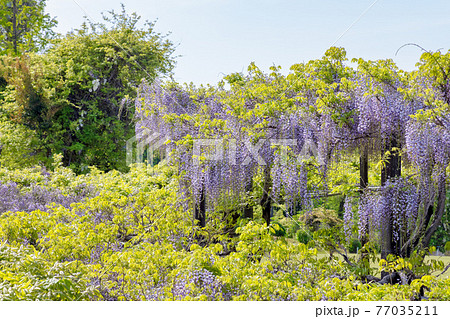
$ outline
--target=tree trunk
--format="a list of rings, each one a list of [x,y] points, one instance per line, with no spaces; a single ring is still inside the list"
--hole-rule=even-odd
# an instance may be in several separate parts
[[[367,188],[369,183],[368,174],[368,145],[363,145],[362,148],[360,155],[360,182],[359,191],[361,195],[363,194],[365,189]],[[366,227],[366,229],[362,230],[361,243],[363,247],[368,241],[368,232],[369,234],[368,223]]]
[[[369,182],[368,175],[368,145],[363,145],[362,148],[360,156],[360,192],[362,193],[366,187],[367,187]]]
[[[195,203],[194,216],[194,221],[198,221],[198,225],[202,228],[206,226],[206,201],[204,189],[204,186],[202,186],[201,194],[199,203]]]
[[[400,146],[394,137],[392,140],[385,145],[382,155],[384,157],[385,153],[389,151],[390,153],[386,160],[385,164],[382,168],[381,175],[381,186],[385,185],[388,179],[401,176],[401,157],[399,151]]]
[[[244,218],[254,219],[253,218],[253,208],[251,204],[247,202],[244,208],[244,213],[243,211]],[[253,189],[253,179],[252,177],[248,177],[248,179],[246,182],[245,188],[246,196],[250,195],[249,194]]]
[[[269,197],[270,191],[270,170],[268,166],[267,165],[264,171],[264,177],[263,194],[261,200],[262,212],[262,216],[266,223],[269,227],[271,218],[270,214],[272,201],[270,195]]]
[[[13,42],[14,52],[17,57],[18,54],[18,46],[17,21],[17,5],[16,1],[18,0],[13,0],[13,7],[12,18],[13,36]]]
[[[424,247],[428,247],[430,241],[433,234],[437,229],[440,224],[445,211],[446,195],[446,177],[444,173],[438,178],[438,193],[437,204],[435,212],[434,217],[431,224],[427,230],[426,230],[424,238],[423,238],[421,246]]]
[[[359,189],[360,195],[363,195],[365,190],[369,186],[368,169],[368,145],[363,145],[360,151],[360,182]],[[365,223],[365,228],[361,230],[361,239],[360,237],[362,247],[361,254],[361,261],[370,262],[368,258],[368,253],[364,246],[368,243],[369,237],[369,223]]]
[[[397,140],[393,137],[385,146],[382,153],[383,158],[387,152],[391,152],[389,156],[387,156],[386,160],[382,168],[381,175],[381,186],[385,185],[388,179],[397,177],[401,176],[401,159],[400,154],[398,149],[399,147]],[[382,224],[382,228],[381,233],[382,243],[381,258],[386,259],[388,255],[392,254],[396,255],[400,255],[401,249],[400,243],[393,242],[393,223],[391,214],[389,213],[385,218],[385,220]],[[382,277],[388,274],[383,272]]]

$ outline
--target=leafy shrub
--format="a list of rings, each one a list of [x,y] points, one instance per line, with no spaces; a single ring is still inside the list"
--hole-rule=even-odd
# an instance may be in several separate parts
[[[448,243],[447,241],[444,247],[445,251],[446,252],[450,252],[450,241]]]
[[[298,230],[300,230],[303,225],[296,220],[294,219],[288,219],[286,223],[286,236],[290,238],[294,238],[295,240]]]
[[[97,193],[85,197],[83,201],[72,203],[70,207],[50,206],[45,210],[8,212],[0,215],[0,237],[5,243],[0,250],[0,299],[7,300],[395,300],[406,300],[418,294],[421,284],[427,283],[431,289],[426,295],[432,300],[450,299],[445,287],[449,280],[426,278],[411,285],[378,285],[364,284],[356,279],[355,274],[340,262],[319,256],[307,232],[301,229],[296,233],[299,243],[287,242],[284,238],[274,237],[274,233],[282,234],[283,227],[274,222],[270,228],[254,221],[243,223],[236,231],[238,238],[217,237],[217,242],[197,243],[198,234],[205,236],[211,233],[192,227],[192,212],[185,208],[179,197],[177,179],[170,167],[155,167],[153,175],[149,175],[145,165],[135,165],[125,174],[114,171],[105,173],[92,168],[89,174],[77,176],[69,169],[55,165],[54,171],[45,171],[41,169],[13,170],[0,169],[0,178],[3,186],[15,180],[18,188],[28,191],[35,185],[47,185],[56,190],[55,194],[68,194],[84,183],[88,189],[98,189]],[[344,240],[336,228],[324,228],[317,231],[328,234],[324,241]],[[412,270],[425,275],[438,268],[438,264]],[[343,279],[336,278],[338,273]]]
[[[76,266],[76,263],[50,263],[39,253],[30,248],[21,247],[17,248],[8,246],[3,243],[0,246],[0,300],[89,300],[94,298],[97,294],[96,290],[86,282],[84,269]]]
[[[322,228],[329,228],[337,226],[342,225],[342,220],[337,217],[336,211],[322,208],[316,208],[309,212],[305,213],[304,215],[300,217],[300,220],[311,229],[314,231],[316,231]]]
[[[277,222],[272,222],[270,225],[269,230],[270,228],[270,232],[273,236],[282,237],[286,235],[286,230],[284,227],[284,226]]]
[[[352,240],[349,247],[349,252],[352,253],[356,253],[360,250],[362,246],[360,241],[357,239],[352,239]]]
[[[30,54],[17,59],[1,58],[0,69],[0,77],[4,77],[9,86],[9,99],[5,106],[8,121],[0,119],[0,145],[5,145],[5,154],[2,154],[2,162],[17,167],[14,163],[13,153],[17,150],[23,163],[32,153],[47,165],[49,154],[63,153],[63,161],[66,166],[70,166],[77,172],[88,173],[88,166],[95,165],[104,170],[118,169],[126,171],[125,156],[125,142],[134,135],[134,103],[130,103],[131,99],[136,96],[136,88],[144,78],[152,82],[157,75],[170,73],[174,65],[173,45],[167,38],[154,31],[154,24],[150,22],[141,25],[138,14],[128,14],[123,7],[120,13],[112,11],[105,15],[105,23],[86,22],[79,28],[53,41],[52,46],[43,54]]]
[[[300,243],[307,244],[311,239],[311,237],[307,231],[303,230],[299,230],[297,233],[297,239]]]

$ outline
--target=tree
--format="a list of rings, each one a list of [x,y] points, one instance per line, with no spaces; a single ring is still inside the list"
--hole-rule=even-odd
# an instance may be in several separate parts
[[[296,213],[300,205],[305,212],[318,204],[320,197],[327,196],[339,187],[335,182],[345,183],[339,190],[346,195],[344,217],[348,238],[353,237],[354,221],[359,220],[359,234],[364,244],[381,236],[383,260],[390,255],[409,257],[414,251],[426,249],[431,236],[440,222],[445,204],[446,174],[449,165],[448,104],[442,101],[448,96],[447,70],[437,69],[425,61],[419,71],[420,76],[400,71],[391,60],[371,61],[359,60],[359,70],[353,70],[345,66],[345,50],[331,47],[322,59],[293,66],[291,75],[283,76],[275,66],[270,74],[263,73],[253,64],[249,66],[249,75],[233,74],[225,78],[230,88],[220,85],[207,99],[201,90],[154,86],[143,90],[147,92],[137,100],[143,106],[141,126],[172,136],[173,147],[184,145],[175,162],[185,180],[195,217],[201,226],[205,225],[205,213],[212,214],[223,202],[223,197],[238,199],[231,202],[247,216],[251,216],[245,204],[245,197],[259,198],[262,217],[268,225],[271,220],[270,209],[274,200],[290,214]],[[225,141],[231,139],[235,140],[235,150],[228,147],[227,152],[234,152],[236,158],[233,162],[208,160],[207,153],[192,154],[194,139],[214,139]],[[355,157],[355,166],[359,168],[359,178],[336,177],[335,167]],[[302,150],[307,144],[313,144],[317,150],[316,158],[297,162]],[[266,164],[261,166],[248,151],[248,145],[254,148]],[[284,149],[270,147],[268,140],[287,141]],[[192,166],[193,155],[199,156],[201,165]],[[444,56],[438,61],[441,66],[450,65]],[[356,217],[352,205],[357,203],[359,207]],[[427,83],[423,86],[414,87],[418,83]],[[368,247],[362,252],[367,257]],[[246,156],[252,159],[244,164]],[[363,256],[363,264],[369,261]]]
[[[438,229],[445,211],[445,207],[448,178],[448,170],[450,164],[450,56],[450,51],[445,54],[438,52],[425,52],[421,57],[417,70],[411,73],[409,85],[402,90],[406,97],[415,101],[423,106],[420,111],[413,116],[408,124],[406,138],[406,149],[409,159],[416,167],[418,175],[418,193],[422,200],[422,209],[425,213],[419,216],[417,230],[405,245],[422,248],[428,247],[433,233]]]
[[[19,113],[21,122],[36,132],[42,142],[44,157],[51,158],[50,154],[63,153],[63,163],[79,172],[85,172],[89,166],[95,165],[103,170],[126,170],[126,141],[134,135],[134,106],[128,102],[136,96],[136,88],[144,77],[151,83],[159,74],[168,74],[174,66],[173,52],[174,48],[171,42],[153,30],[153,23],[147,22],[143,27],[139,27],[140,18],[136,13],[129,15],[124,8],[118,13],[112,11],[105,15],[105,22],[97,24],[86,22],[79,29],[53,41],[52,45],[45,54],[32,54],[20,63],[9,63],[9,71],[4,71],[3,75],[22,98],[17,100],[21,108]],[[28,88],[27,93],[20,93],[24,88]]]
[[[56,35],[51,29],[58,23],[55,19],[51,18],[49,14],[45,14],[44,10],[46,5],[45,0],[0,0],[0,53],[5,54],[18,55],[29,52],[36,52],[46,48],[50,40]]]

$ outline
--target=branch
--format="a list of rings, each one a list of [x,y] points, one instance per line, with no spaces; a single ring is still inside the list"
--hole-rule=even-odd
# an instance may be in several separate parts
[[[437,207],[436,207],[434,219],[430,227],[426,230],[425,235],[422,241],[423,247],[428,247],[431,237],[437,229],[440,224],[445,211],[446,193],[446,179],[443,173],[439,179],[438,192]]]
[[[361,278],[361,280],[365,283],[378,283],[381,279],[377,277],[370,275],[366,275]]]
[[[450,263],[449,263],[440,274],[439,274],[435,277],[438,277],[445,273],[450,267]]]
[[[385,276],[379,281],[377,283],[382,285],[387,284],[397,284],[406,285],[409,283],[405,274],[400,272],[394,272],[390,274]]]
[[[344,253],[341,253],[338,249],[334,248],[335,251],[344,258],[344,261],[348,263],[351,267],[357,267],[357,265],[356,265],[349,260],[346,249],[340,244],[338,244],[339,248],[343,249]]]
[[[432,52],[425,49],[421,46],[417,44],[413,43],[408,43],[403,45],[396,51],[395,56],[403,47],[410,46],[415,46],[419,48],[423,51],[429,53],[434,59],[437,65],[438,65],[442,72],[444,76],[444,80],[446,80],[448,76],[448,75],[445,71],[445,70],[441,65],[439,62],[434,56]]]

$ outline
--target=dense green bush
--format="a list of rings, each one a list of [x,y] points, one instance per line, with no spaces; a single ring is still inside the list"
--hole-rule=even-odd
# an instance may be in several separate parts
[[[446,242],[445,246],[444,247],[445,252],[450,252],[450,242]]]
[[[86,268],[74,262],[50,262],[40,253],[34,250],[33,247],[13,247],[3,243],[0,246],[0,300],[10,301],[15,300],[63,300],[70,301],[89,300],[97,297],[96,288],[88,284],[85,270]]]
[[[301,243],[306,244],[311,240],[311,237],[308,231],[302,229],[298,231],[296,235],[297,236],[297,240]]]
[[[337,217],[337,212],[333,210],[326,209],[319,207],[314,209],[310,212],[306,213],[300,217],[300,220],[311,229],[315,231],[319,230],[319,229],[335,227],[335,226],[342,225],[342,220]]]
[[[281,223],[277,222],[272,222],[270,226],[269,225],[270,233],[275,236],[280,237],[286,236],[286,230],[285,228]]]
[[[64,165],[72,167],[76,172],[88,172],[88,166],[95,165],[103,170],[117,169],[126,170],[126,141],[134,135],[134,101],[137,88],[143,78],[152,83],[157,75],[169,73],[175,64],[172,55],[174,47],[165,37],[155,32],[153,23],[148,22],[143,28],[138,27],[141,18],[135,14],[129,15],[124,10],[120,13],[110,12],[103,24],[85,23],[80,29],[70,32],[65,36],[53,41],[51,46],[45,54],[32,54],[18,58],[2,57],[0,63],[0,77],[4,78],[9,85],[4,93],[8,97],[3,99],[0,112],[0,128],[4,134],[12,139],[1,138],[0,143],[6,151],[1,154],[3,164],[8,165],[12,162],[11,153],[19,151],[22,157],[38,156],[38,160],[48,164],[47,159],[52,154],[62,153]],[[40,145],[32,145],[33,137]]]
[[[357,239],[352,239],[350,243],[349,250],[350,253],[356,253],[360,250],[362,246],[360,241]]]

